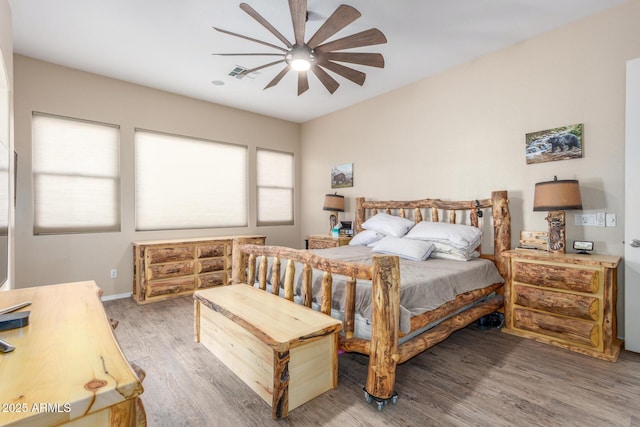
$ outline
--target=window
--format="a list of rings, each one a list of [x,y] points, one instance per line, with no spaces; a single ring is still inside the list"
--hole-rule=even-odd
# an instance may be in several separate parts
[[[32,137],[33,151],[32,155],[34,206],[34,234],[53,234],[113,231],[120,231],[119,126],[33,112],[32,118]]]
[[[278,225],[291,225],[295,222],[293,218],[294,212],[293,206],[294,194],[294,159],[293,154],[262,149],[257,149],[257,226]]]
[[[135,176],[136,230],[155,230],[222,227],[238,227],[247,225],[247,147],[218,142],[137,129],[135,133]]]

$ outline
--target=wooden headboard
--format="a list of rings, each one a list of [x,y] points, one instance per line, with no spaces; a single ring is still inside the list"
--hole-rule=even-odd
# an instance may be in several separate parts
[[[491,210],[494,244],[493,259],[501,275],[506,278],[508,260],[502,256],[502,252],[511,249],[511,221],[508,203],[507,191],[493,191],[490,199],[482,199],[467,201],[446,201],[439,199],[426,199],[410,201],[372,201],[357,197],[355,225],[356,232],[362,231],[362,225],[368,217],[372,216],[379,212],[384,212],[411,219],[417,222],[424,220],[430,220],[436,222],[443,221],[451,223],[462,223],[468,218],[469,225],[480,227],[480,218],[484,217],[485,211]]]

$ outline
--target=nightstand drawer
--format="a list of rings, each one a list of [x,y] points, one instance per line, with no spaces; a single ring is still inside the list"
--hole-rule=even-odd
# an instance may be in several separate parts
[[[513,285],[513,296],[515,304],[521,306],[553,313],[593,321],[600,319],[600,302],[598,298],[544,289],[540,289],[528,286]]]
[[[514,316],[514,328],[520,329],[559,339],[565,342],[574,343],[597,348],[601,339],[598,326],[596,323],[578,319],[573,319],[546,313],[542,313],[523,309],[515,308],[513,312]]]
[[[599,270],[586,268],[574,267],[566,264],[562,265],[549,264],[530,262],[514,262],[512,274],[515,282],[525,283],[533,285],[589,293],[597,293],[599,290],[599,285],[600,281]]]
[[[309,249],[321,249],[337,247],[338,246],[338,242],[333,240],[326,240],[314,239],[309,241]]]
[[[335,237],[327,235],[309,235],[308,238],[308,242],[307,249],[320,249],[331,248],[348,245],[351,239],[351,236],[341,236]]]

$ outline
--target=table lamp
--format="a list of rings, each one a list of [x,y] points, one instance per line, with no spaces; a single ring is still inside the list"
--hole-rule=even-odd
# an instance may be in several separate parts
[[[549,236],[548,248],[550,252],[557,253],[566,253],[565,222],[565,210],[582,210],[582,204],[578,180],[558,180],[556,175],[553,181],[540,182],[535,184],[534,205],[534,211],[548,211],[548,216],[545,218],[548,222],[548,232]]]
[[[344,207],[345,205],[344,200],[344,196],[340,195],[334,194],[326,194],[324,200],[323,210],[328,211],[336,212],[334,215],[333,212],[330,216],[330,233],[333,228],[337,225],[338,221],[338,212],[344,212]]]

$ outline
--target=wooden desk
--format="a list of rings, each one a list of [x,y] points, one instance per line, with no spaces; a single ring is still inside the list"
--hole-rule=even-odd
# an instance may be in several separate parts
[[[101,291],[93,281],[19,289],[0,293],[0,309],[28,300],[32,301],[31,305],[21,310],[31,312],[28,326],[18,329],[0,331],[0,337],[15,346],[15,351],[8,353],[0,353],[0,425],[25,426],[135,426],[135,398],[143,393],[143,387],[119,348],[100,300]]]

